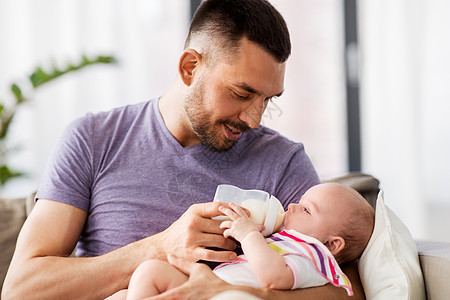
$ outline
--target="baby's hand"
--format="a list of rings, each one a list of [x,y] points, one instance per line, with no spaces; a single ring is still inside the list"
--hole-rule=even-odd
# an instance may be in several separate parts
[[[221,223],[220,228],[225,230],[223,234],[225,238],[232,237],[236,240],[241,242],[249,233],[254,231],[259,232],[264,230],[264,226],[255,223],[249,218],[247,214],[243,208],[231,202],[229,205],[230,209],[223,206],[219,207],[219,210],[224,214],[230,218],[230,220],[224,221]]]

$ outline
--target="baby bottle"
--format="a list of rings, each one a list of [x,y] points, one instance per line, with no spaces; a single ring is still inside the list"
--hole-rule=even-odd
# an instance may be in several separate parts
[[[232,185],[223,184],[218,186],[214,198],[214,202],[234,203],[243,207],[250,211],[250,217],[254,222],[266,226],[262,234],[267,236],[275,232],[282,224],[284,217],[284,210],[280,202],[276,197],[270,196],[267,192],[259,190],[244,190]],[[226,216],[220,216],[215,219],[226,219]]]

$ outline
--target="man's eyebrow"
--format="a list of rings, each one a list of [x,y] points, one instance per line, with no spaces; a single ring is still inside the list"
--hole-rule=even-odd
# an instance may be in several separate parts
[[[252,94],[255,94],[259,96],[263,93],[250,86],[246,83],[242,82],[237,82],[239,83],[235,83],[235,86],[248,92]],[[283,94],[284,90],[284,88],[282,91],[275,95],[271,96],[272,97],[279,97]]]
[[[284,92],[284,88],[282,91],[272,97],[280,97]]]
[[[246,83],[242,82],[237,82],[239,83],[235,83],[235,86],[248,92],[252,94],[261,95],[262,93],[254,88],[250,86]]]

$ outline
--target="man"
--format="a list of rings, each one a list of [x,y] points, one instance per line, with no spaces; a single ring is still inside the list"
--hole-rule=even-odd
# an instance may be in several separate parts
[[[282,94],[286,60],[290,54],[289,34],[283,18],[268,2],[261,0],[209,0],[202,3],[192,22],[185,49],[180,58],[177,79],[163,97],[144,103],[123,107],[107,112],[83,117],[70,125],[55,150],[37,195],[37,203],[21,232],[14,257],[3,288],[4,298],[104,298],[127,286],[132,272],[142,261],[152,258],[169,260],[191,274],[191,280],[173,292],[176,298],[206,299],[219,292],[232,287],[215,277],[207,266],[194,261],[222,262],[235,259],[235,242],[224,238],[218,221],[210,219],[219,214],[217,203],[197,204],[211,201],[218,184],[227,183],[246,189],[252,188],[264,190],[282,200],[284,206],[297,199],[310,187],[320,182],[317,175],[301,144],[294,143],[258,124],[269,100]],[[312,292],[310,290],[289,292],[277,295],[275,291],[251,289],[251,293],[266,297],[294,297]],[[316,295],[342,295],[332,287],[322,287]],[[76,245],[78,257],[68,257]]]

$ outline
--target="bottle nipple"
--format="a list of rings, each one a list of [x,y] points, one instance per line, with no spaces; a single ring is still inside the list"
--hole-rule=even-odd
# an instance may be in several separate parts
[[[280,231],[281,226],[283,225],[285,214],[284,210],[282,213],[278,214],[275,224],[274,228],[274,232],[276,232]]]

